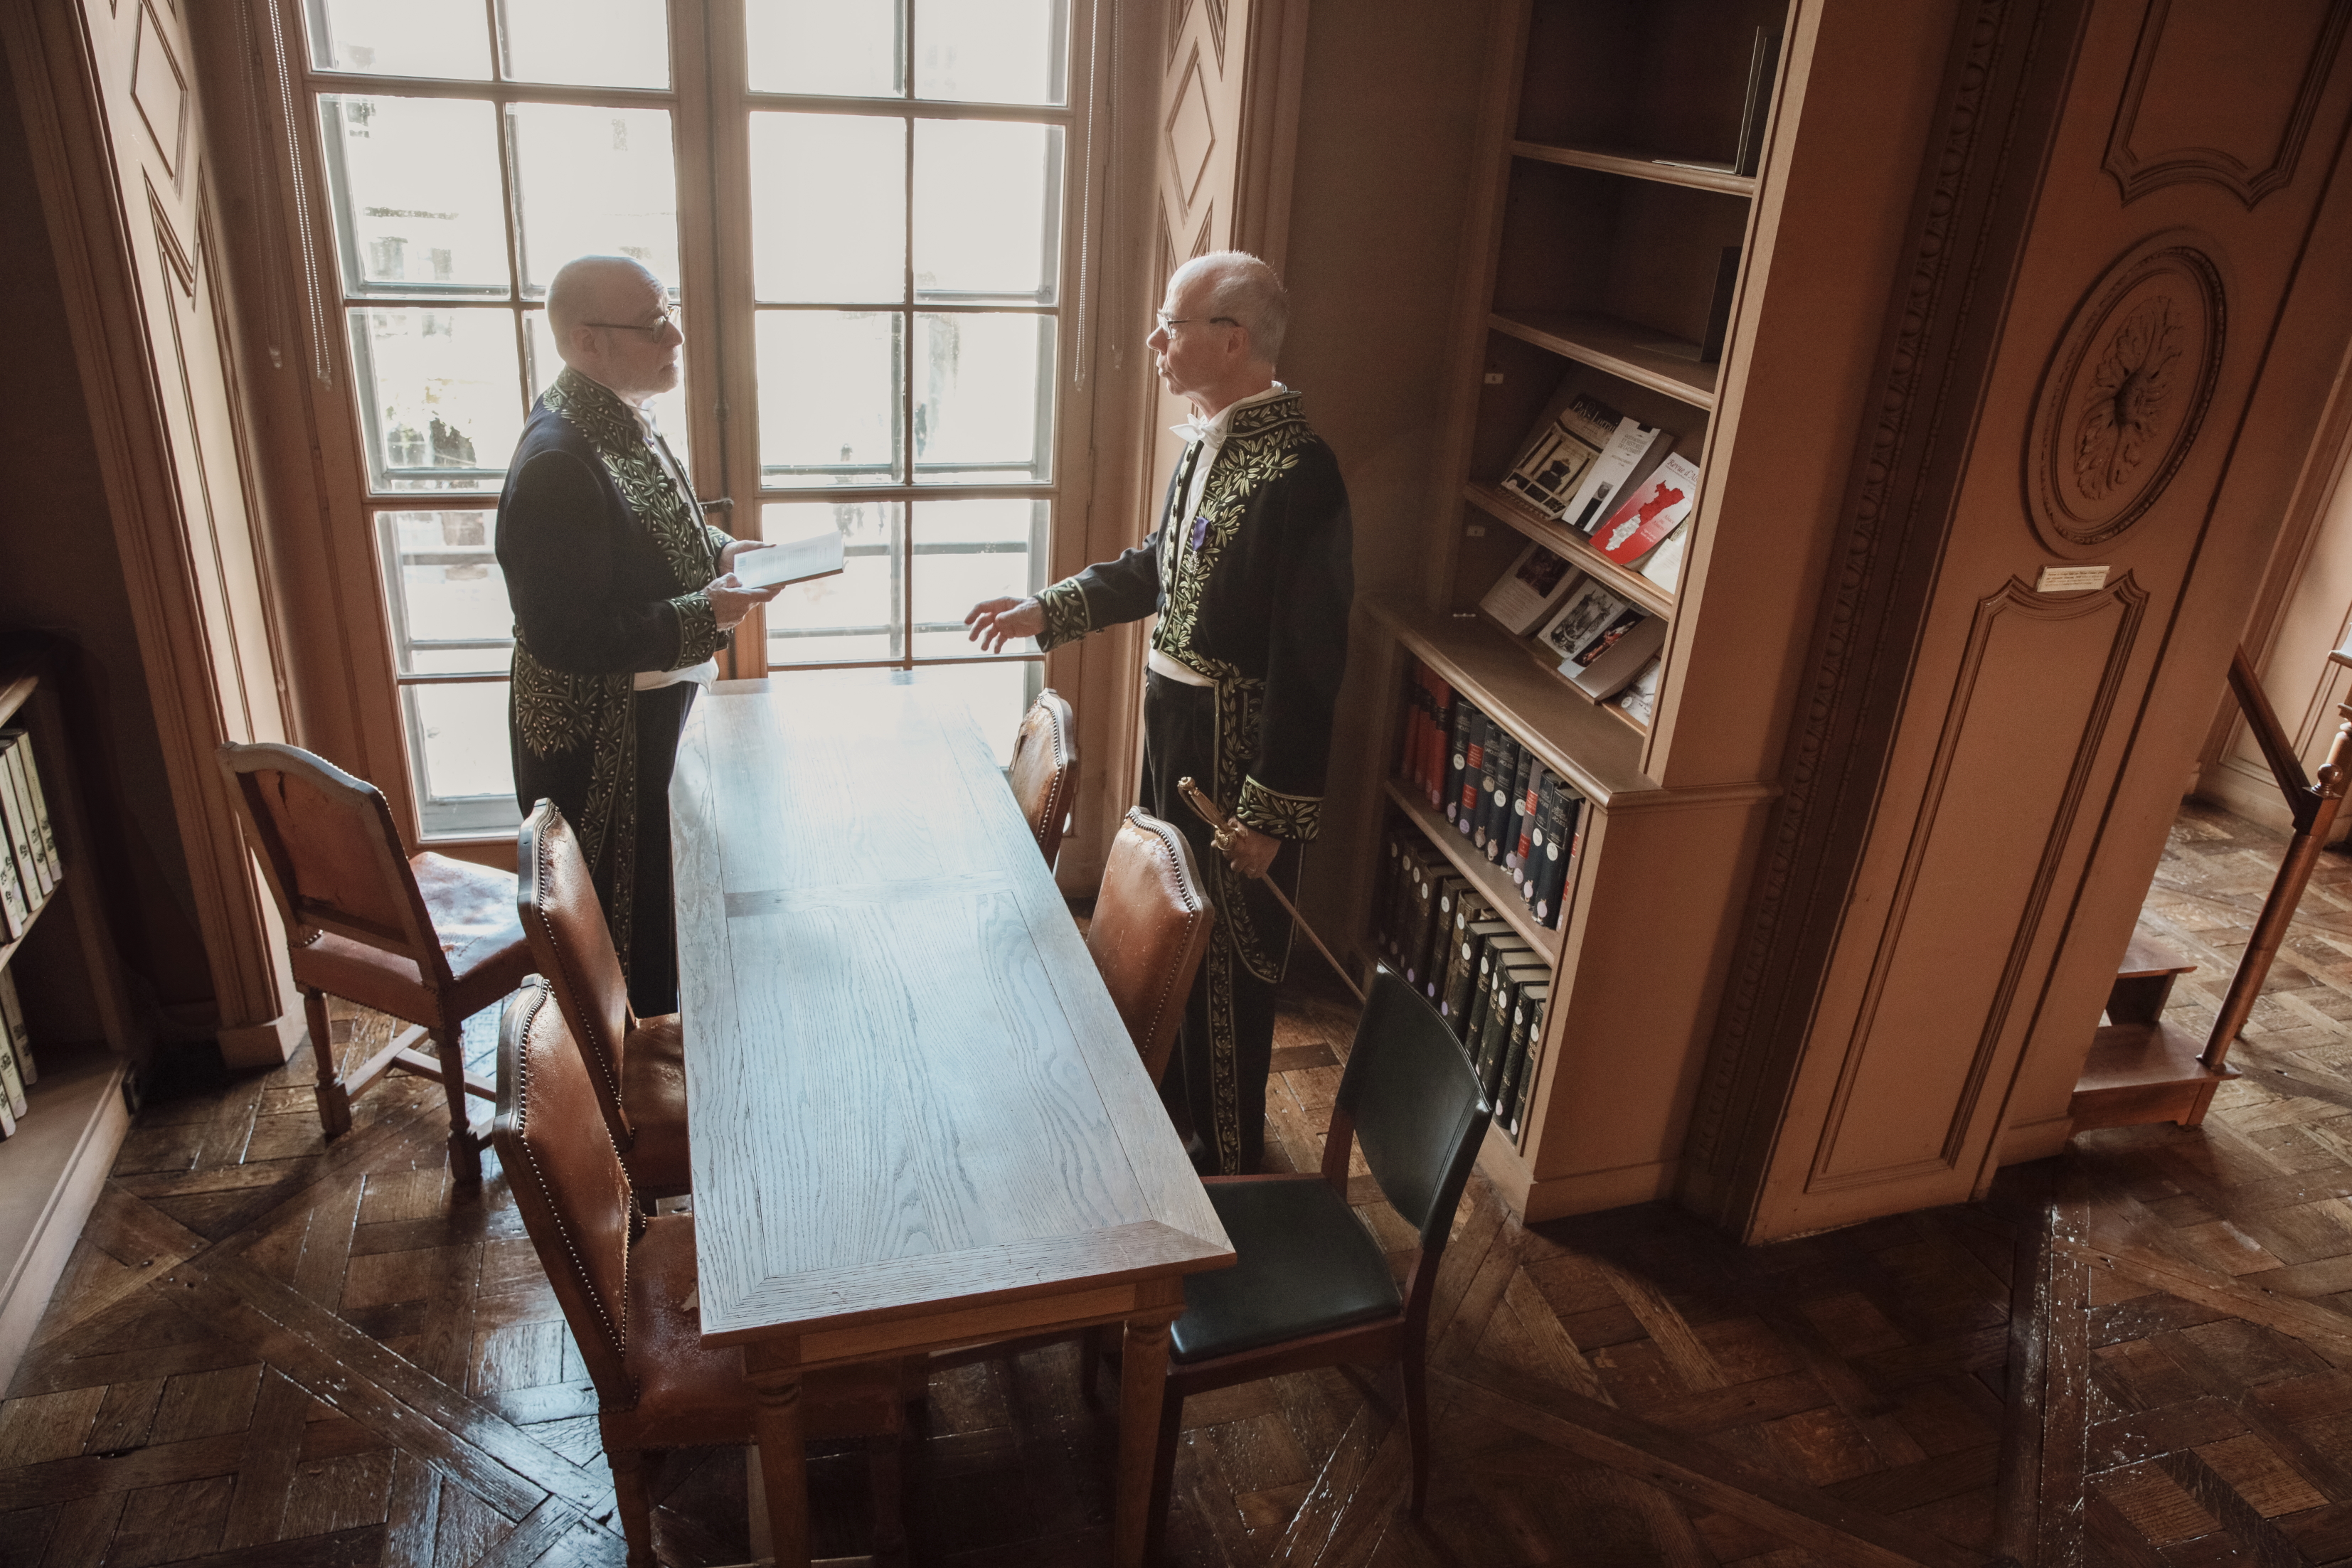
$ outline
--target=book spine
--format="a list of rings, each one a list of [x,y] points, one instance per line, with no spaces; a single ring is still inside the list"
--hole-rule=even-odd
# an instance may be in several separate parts
[[[1531,799],[1544,770],[1531,752],[1525,753],[1514,784],[1512,829],[1507,863],[1515,885],[1524,889],[1534,824],[1531,810]]]
[[[1486,837],[1483,847],[1487,862],[1499,865],[1512,828],[1509,802],[1521,752],[1519,743],[1507,736],[1501,742],[1488,784],[1489,795]]]
[[[1432,913],[1433,876],[1429,867],[1416,859],[1412,873],[1411,902],[1401,956],[1404,978],[1410,983],[1418,985],[1421,970],[1424,967]]]
[[[12,973],[8,968],[0,966],[0,1030],[5,1030],[14,1042],[19,1071],[26,1084],[37,1083],[38,1076],[29,1038]]]
[[[19,750],[25,771],[30,807],[39,843],[39,851],[46,862],[52,884],[62,877],[62,862],[58,849],[55,831],[36,763],[28,731],[16,730],[3,733],[22,736]]]
[[[29,924],[32,909],[20,879],[16,858],[8,841],[8,831],[5,818],[5,790],[0,790],[0,933],[8,941],[23,936]]]
[[[12,1024],[0,1030],[0,1103],[14,1118],[23,1118],[28,1108],[25,1091],[26,1085],[18,1058],[16,1029]]]
[[[1458,831],[1466,838],[1474,836],[1475,819],[1480,798],[1480,783],[1485,768],[1486,748],[1494,732],[1494,722],[1484,714],[1475,714],[1470,727],[1470,738],[1465,753],[1465,769],[1454,822]]]
[[[1502,757],[1507,739],[1498,727],[1490,719],[1484,751],[1484,763],[1479,775],[1476,803],[1473,814],[1471,837],[1473,848],[1482,854],[1493,831],[1493,801],[1496,790],[1495,776],[1502,762]]]
[[[1482,1019],[1476,1065],[1482,1094],[1493,1104],[1507,1046],[1510,1014],[1514,994],[1513,969],[1498,964],[1490,980],[1488,1007]]]
[[[1465,926],[1449,960],[1443,1012],[1458,1037],[1465,1032],[1477,972],[1479,956],[1487,941],[1508,929],[1500,921],[1475,921]]]
[[[1525,1049],[1511,1089],[1508,1106],[1497,1108],[1497,1115],[1505,1119],[1505,1132],[1517,1143],[1523,1143],[1523,1131],[1534,1085],[1539,1074],[1543,1054],[1543,1027],[1549,1001],[1549,986],[1533,988]]]
[[[1457,913],[1470,884],[1460,876],[1444,876],[1438,883],[1428,944],[1421,958],[1418,983],[1426,998],[1433,999],[1441,994],[1443,973],[1450,952]]]
[[[1430,669],[1430,733],[1428,737],[1428,762],[1423,765],[1423,783],[1430,793],[1430,806],[1446,805],[1446,747],[1454,737],[1454,705],[1462,699],[1443,675]]]
[[[1375,954],[1384,955],[1388,952],[1391,928],[1395,883],[1401,855],[1399,830],[1392,821],[1385,834],[1370,906],[1371,914],[1370,936]]]
[[[1533,815],[1528,874],[1525,888],[1528,907],[1540,925],[1550,926],[1550,911],[1557,899],[1555,882],[1564,848],[1558,842],[1562,810],[1562,786],[1559,778],[1547,771],[1538,784]]]
[[[1473,706],[1457,694],[1451,716],[1450,744],[1443,789],[1443,810],[1449,822],[1456,821],[1460,813],[1463,794],[1462,780],[1472,750],[1471,733],[1476,721],[1482,716]]]
[[[35,847],[36,841],[22,784],[22,773],[16,747],[12,742],[0,751],[0,812],[5,815],[9,844],[14,857],[28,912],[37,911],[51,889]]]

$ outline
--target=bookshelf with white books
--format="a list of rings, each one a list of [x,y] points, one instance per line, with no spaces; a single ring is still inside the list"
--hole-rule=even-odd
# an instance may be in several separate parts
[[[124,1092],[131,1041],[127,995],[88,856],[89,840],[63,720],[54,660],[0,662],[0,849],[19,874],[18,898],[0,905],[0,1021],[16,1072],[0,1068],[0,1385],[5,1385],[22,1356],[127,1131],[131,1114]],[[16,1006],[17,992],[31,989],[37,1001],[61,983],[89,989],[74,1010],[95,1020],[98,1040],[45,1039],[42,1014]],[[19,977],[33,977],[44,984],[19,987]]]
[[[1449,499],[1432,521],[1421,591],[1369,600],[1391,784],[1353,842],[1359,957],[1376,958],[1380,847],[1402,827],[1419,832],[1466,875],[1460,847],[1396,776],[1412,722],[1400,695],[1424,668],[1583,799],[1585,817],[1563,911],[1535,949],[1554,966],[1528,1113],[1515,1136],[1490,1134],[1481,1165],[1514,1208],[1533,1219],[1669,1197],[1740,899],[1773,795],[1768,750],[1789,634],[1743,667],[1736,641],[1759,616],[1740,602],[1752,586],[1792,628],[1805,616],[1806,540],[1760,571],[1778,517],[1717,497],[1749,493],[1776,460],[1760,436],[1740,444],[1732,431],[1765,427],[1748,394],[1778,399],[1812,372],[1788,355],[1759,361],[1753,340],[1787,340],[1786,321],[1855,284],[1824,271],[1815,235],[1788,233],[1782,186],[1805,152],[1795,112],[1827,22],[1818,0],[1517,0],[1497,21],[1478,151],[1440,477]],[[1652,429],[1662,437],[1588,506],[1610,444]],[[1580,454],[1554,448],[1556,426],[1581,435]],[[1663,476],[1696,498],[1643,493]],[[1822,451],[1853,436],[1823,427]]]

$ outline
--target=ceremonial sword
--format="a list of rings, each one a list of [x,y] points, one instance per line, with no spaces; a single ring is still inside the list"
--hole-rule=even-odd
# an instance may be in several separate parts
[[[1226,815],[1190,776],[1179,779],[1176,790],[1192,810],[1213,829],[1213,843],[1220,852],[1228,852],[1235,837],[1225,826]],[[1261,873],[1258,878],[1327,960],[1360,1004],[1368,999],[1365,991],[1356,984],[1349,971],[1305,920],[1295,905],[1271,877]]]

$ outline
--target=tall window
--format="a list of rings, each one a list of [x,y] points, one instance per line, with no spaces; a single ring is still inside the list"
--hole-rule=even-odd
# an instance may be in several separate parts
[[[1058,490],[1056,387],[1066,379],[1063,279],[1073,137],[1067,0],[716,0],[678,19],[661,0],[308,0],[310,79],[326,196],[333,211],[355,422],[383,580],[420,821],[428,837],[489,834],[515,822],[505,715],[512,620],[492,548],[495,500],[530,404],[562,368],[543,320],[546,284],[563,261],[588,251],[634,255],[671,285],[688,336],[686,382],[653,408],[704,492],[734,499],[721,525],[784,541],[835,528],[847,544],[844,575],[786,590],[766,614],[766,663],[786,679],[919,680],[957,695],[1003,747],[1041,676],[1034,651],[982,658],[966,640],[961,618],[974,601],[1041,587]]]

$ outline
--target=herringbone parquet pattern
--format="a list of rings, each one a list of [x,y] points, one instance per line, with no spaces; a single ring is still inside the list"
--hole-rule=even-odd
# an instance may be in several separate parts
[[[2206,1128],[2133,1128],[2084,1135],[2067,1158],[2006,1173],[1990,1203],[1916,1214],[1774,1247],[1739,1249],[1664,1206],[1522,1228],[1477,1180],[1458,1220],[1432,1327],[1435,1475],[1424,1521],[1403,1517],[1407,1457],[1394,1375],[1302,1375],[1202,1397],[1188,1406],[1169,1551],[1183,1565],[1730,1564],[2189,1564],[2352,1563],[2352,862],[2330,856]],[[143,1113],[0,1416],[0,1565],[618,1563],[590,1388],[494,1166],[478,1197],[445,1180],[434,1086],[403,1081],[363,1100],[353,1133],[322,1145],[302,1062],[277,1074],[215,1086]],[[1095,1563],[1106,1557],[1113,1413],[1078,1395],[1076,1350],[1064,1346],[935,1376],[908,1481],[913,1560],[973,1568]],[[2175,992],[2179,1021],[2207,1022],[2275,863],[2277,837],[2196,807],[2183,813],[2144,924],[2204,966]],[[1271,1162],[1311,1167],[1352,1019],[1345,1008],[1302,993],[1280,1025]],[[740,1452],[679,1453],[662,1478],[661,1552],[674,1564],[740,1563],[749,1552]],[[846,1450],[812,1467],[819,1551],[865,1550],[863,1457]],[[1400,1249],[1411,1239],[1363,1186],[1366,1218]],[[364,1015],[339,1024],[363,1051],[383,1026]]]

